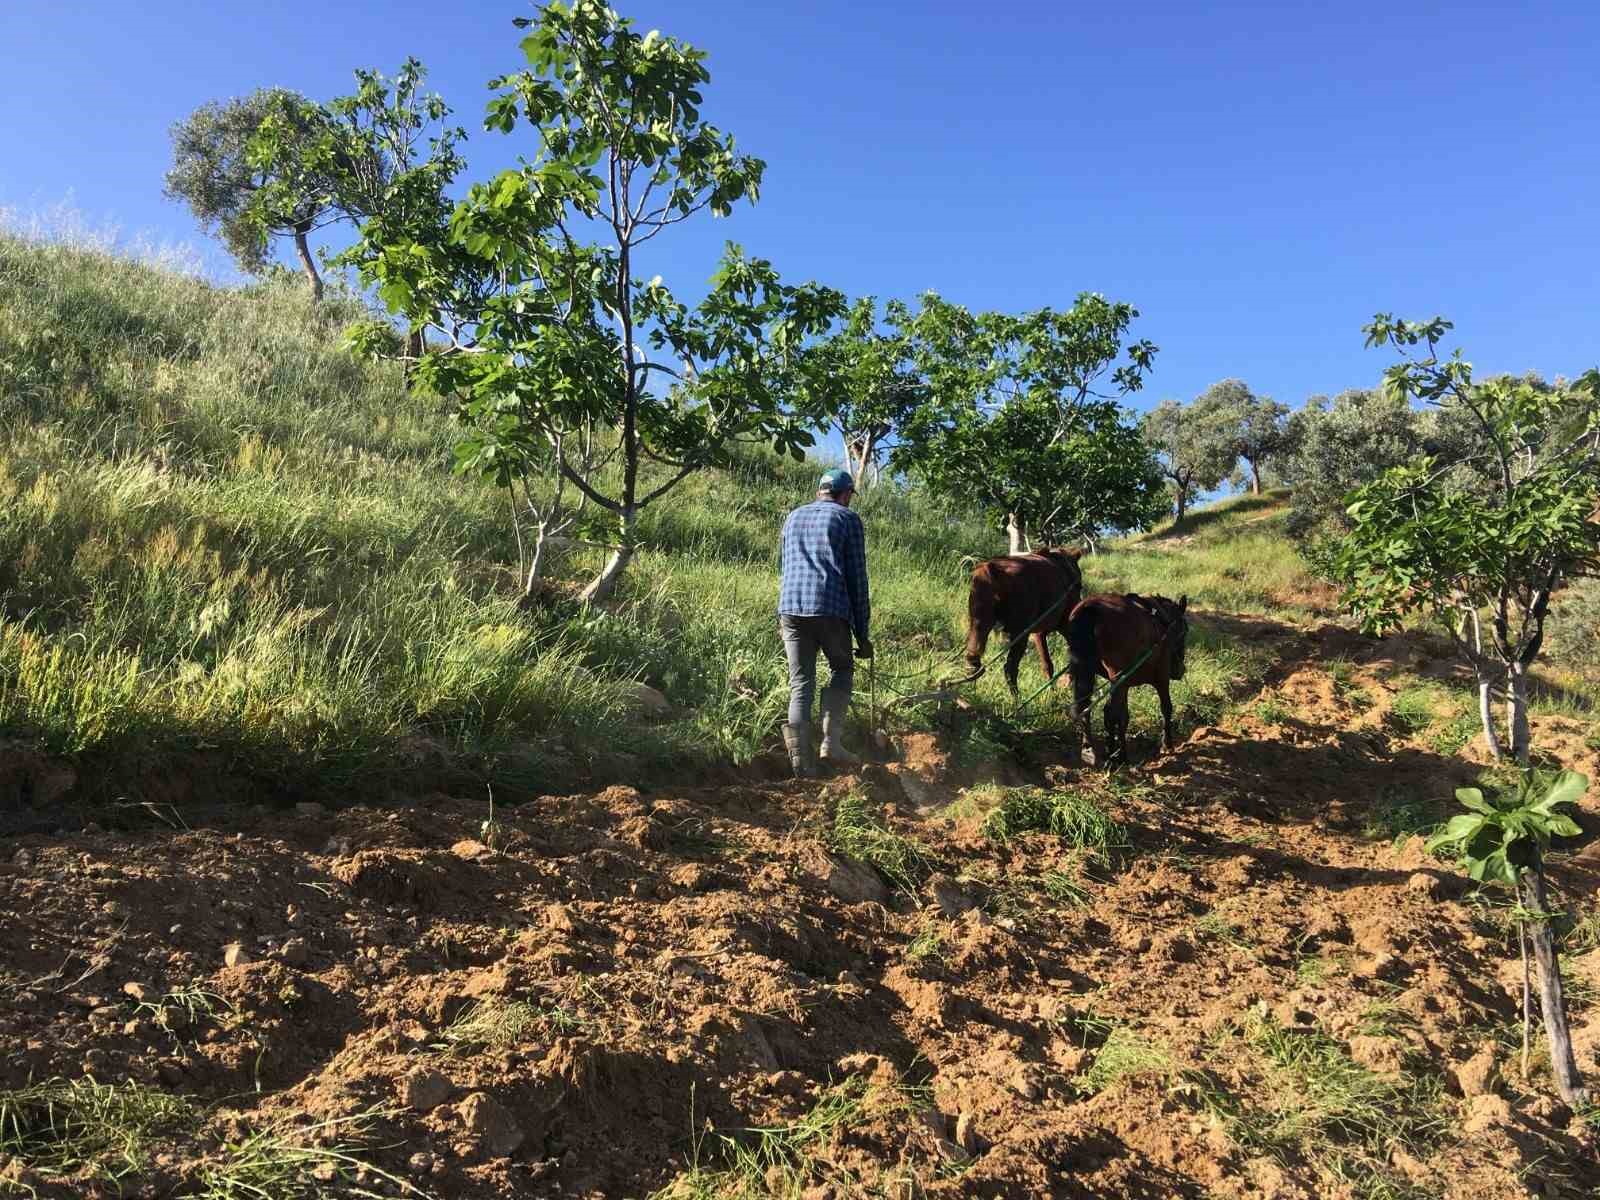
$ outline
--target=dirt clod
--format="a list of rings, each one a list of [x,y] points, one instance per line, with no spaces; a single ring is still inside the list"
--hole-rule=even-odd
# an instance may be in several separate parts
[[[525,1135],[509,1111],[494,1098],[483,1092],[475,1092],[465,1098],[458,1106],[457,1111],[476,1150],[483,1155],[492,1158],[507,1158],[523,1144]]]
[[[450,1081],[441,1072],[425,1067],[415,1067],[400,1080],[399,1098],[402,1105],[419,1112],[428,1112],[447,1101],[453,1089]]]
[[[1497,1090],[1498,1069],[1495,1051],[1492,1045],[1485,1045],[1469,1059],[1455,1067],[1453,1072],[1457,1085],[1463,1096],[1470,1098],[1491,1094]]]

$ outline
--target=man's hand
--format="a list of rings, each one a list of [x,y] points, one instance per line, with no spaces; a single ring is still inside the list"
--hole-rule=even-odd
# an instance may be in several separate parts
[[[855,650],[855,658],[864,660],[873,658],[874,652],[872,642],[868,639],[863,638],[858,641]]]

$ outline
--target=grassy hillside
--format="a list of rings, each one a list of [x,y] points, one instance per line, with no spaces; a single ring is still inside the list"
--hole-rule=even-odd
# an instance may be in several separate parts
[[[504,493],[450,473],[452,429],[439,401],[405,394],[394,371],[357,363],[338,346],[350,305],[311,306],[296,287],[222,288],[100,252],[1,237],[0,250],[0,729],[88,765],[201,750],[231,770],[299,786],[415,780],[417,769],[543,789],[590,778],[649,778],[750,758],[773,744],[784,701],[782,658],[774,627],[776,530],[786,509],[806,498],[817,468],[754,453],[735,470],[694,477],[647,513],[641,554],[619,602],[597,613],[557,599],[526,612],[517,604],[517,554]],[[961,642],[967,559],[1002,549],[995,532],[911,495],[882,490],[865,498],[884,695],[917,687],[948,667]],[[1189,592],[1202,607],[1304,612],[1311,584],[1280,534],[1278,497],[1197,513],[1181,537],[1166,530],[1090,560],[1090,587]],[[1179,706],[1210,717],[1240,665],[1239,653],[1203,633]],[[628,698],[633,679],[659,687],[676,707],[674,717],[641,726]],[[577,549],[555,564],[558,584],[592,575],[600,552]],[[997,673],[973,691],[979,715],[1010,713]],[[1059,728],[1061,710],[1043,702],[1024,715],[1027,727]]]

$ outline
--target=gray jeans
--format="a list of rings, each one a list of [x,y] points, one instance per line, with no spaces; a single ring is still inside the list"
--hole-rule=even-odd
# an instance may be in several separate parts
[[[790,686],[789,724],[809,723],[816,682],[816,661],[819,649],[826,658],[831,672],[829,684],[823,691],[822,705],[825,712],[831,710],[842,716],[853,688],[853,666],[852,631],[848,622],[839,617],[779,615],[779,625],[788,663]]]

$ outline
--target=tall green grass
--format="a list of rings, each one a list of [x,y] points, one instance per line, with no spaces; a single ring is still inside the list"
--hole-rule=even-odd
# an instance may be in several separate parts
[[[520,605],[517,549],[503,492],[450,471],[454,428],[443,400],[404,392],[397,370],[359,363],[340,347],[340,329],[361,310],[350,298],[314,305],[291,283],[226,288],[89,247],[0,234],[0,732],[79,758],[210,749],[249,769],[336,785],[412,774],[417,746],[481,775],[550,787],[586,774],[646,778],[719,762],[743,762],[775,743],[787,687],[775,622],[777,532],[786,510],[808,499],[819,467],[752,451],[727,470],[698,473],[643,515],[643,545],[616,603],[591,611],[563,598],[600,567],[603,552],[576,544],[554,555],[555,596],[539,606]],[[889,484],[859,499],[868,532],[881,700],[921,688],[952,667],[961,646],[970,560],[1003,550],[997,529]],[[1238,607],[1249,600],[1230,578],[1187,577],[1156,549],[1112,550],[1085,560],[1089,589],[1185,590],[1201,605]],[[1177,703],[1190,724],[1214,719],[1249,652],[1197,630]],[[1013,716],[999,671],[969,689],[979,732]],[[643,725],[627,700],[633,679],[661,688],[679,715]],[[1284,577],[1294,552],[1284,543],[1251,542],[1246,568]],[[1047,694],[1020,718],[1031,729],[1066,729],[1067,704]],[[1154,721],[1153,696],[1134,699],[1135,724]],[[911,708],[896,723],[927,726],[932,714]]]

